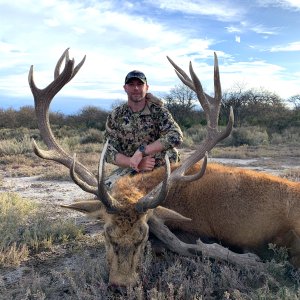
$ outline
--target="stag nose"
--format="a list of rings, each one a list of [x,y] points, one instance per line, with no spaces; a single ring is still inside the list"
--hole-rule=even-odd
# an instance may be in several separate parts
[[[110,283],[109,286],[109,288],[112,292],[117,293],[124,295],[126,295],[127,291],[127,289],[125,285],[121,285],[113,283]]]

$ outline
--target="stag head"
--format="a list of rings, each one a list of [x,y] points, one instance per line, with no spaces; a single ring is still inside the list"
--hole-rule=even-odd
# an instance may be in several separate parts
[[[97,177],[83,165],[76,161],[76,157],[69,154],[59,145],[52,132],[49,121],[49,107],[52,100],[62,87],[68,83],[76,74],[84,63],[85,57],[76,67],[74,60],[69,60],[69,52],[67,48],[58,61],[54,73],[54,79],[45,89],[37,89],[33,77],[33,65],[29,73],[29,84],[34,97],[35,107],[40,133],[47,149],[42,151],[33,140],[33,151],[41,158],[54,161],[67,167],[70,171],[70,175],[74,182],[83,190],[96,196],[96,200],[78,202],[64,207],[79,211],[104,220],[104,232],[106,248],[106,255],[109,268],[109,283],[113,286],[123,286],[134,285],[138,279],[138,270],[146,242],[149,234],[149,230],[165,243],[168,248],[183,255],[192,255],[204,252],[214,257],[241,263],[253,262],[253,258],[239,256],[215,245],[211,247],[200,243],[193,245],[186,244],[177,239],[163,223],[167,220],[172,220],[178,222],[186,222],[191,220],[174,211],[160,206],[168,193],[170,186],[179,181],[187,182],[197,180],[204,174],[206,163],[206,152],[211,150],[217,142],[228,136],[231,132],[233,121],[232,110],[226,130],[220,133],[217,128],[219,111],[221,102],[221,90],[217,58],[215,54],[215,95],[214,99],[203,92],[200,81],[195,74],[190,63],[190,69],[191,79],[172,61],[168,58],[175,69],[178,76],[183,82],[197,93],[200,102],[206,114],[208,127],[207,137],[194,153],[177,169],[171,173],[169,161],[166,156],[166,174],[164,180],[146,195],[142,195],[133,187],[127,188],[128,194],[121,195],[113,192],[108,192],[104,184],[105,172],[105,155],[109,140],[105,144],[100,158]],[[192,175],[184,175],[192,166],[204,157],[203,166],[199,173]],[[64,69],[60,71],[63,61],[65,61]]]

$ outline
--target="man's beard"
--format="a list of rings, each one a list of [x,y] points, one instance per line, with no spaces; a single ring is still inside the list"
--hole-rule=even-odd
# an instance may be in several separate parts
[[[141,102],[144,98],[145,97],[141,94],[137,95],[132,95],[130,98],[131,101],[136,103]]]

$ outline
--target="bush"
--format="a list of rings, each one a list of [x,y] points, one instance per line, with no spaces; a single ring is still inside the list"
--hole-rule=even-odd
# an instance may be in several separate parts
[[[22,139],[25,137],[30,137],[37,138],[39,135],[39,131],[36,129],[30,129],[22,127],[21,127],[17,129],[2,128],[0,131],[0,140],[11,139],[21,140]]]
[[[15,138],[6,140],[0,140],[0,156],[11,155],[23,154],[32,152],[32,145],[31,140],[29,136],[26,136],[20,139]]]
[[[280,134],[281,133],[273,133],[271,136],[270,141],[271,139],[271,144],[284,144],[288,143],[299,144],[300,142],[300,133],[299,128],[295,127],[291,127],[286,129]]]
[[[269,138],[266,130],[259,127],[245,127],[241,128],[235,128],[233,129],[231,134],[228,138],[223,141],[224,146],[236,146],[247,145],[252,146],[265,145],[269,144]]]
[[[207,133],[206,126],[202,126],[197,124],[191,127],[184,131],[184,137],[192,140],[194,144],[200,144],[204,138],[205,138]]]
[[[91,128],[90,130],[89,128],[80,140],[80,144],[97,143],[103,143],[104,139],[104,132],[100,131],[96,129]]]
[[[269,138],[266,129],[254,126],[252,127],[233,128],[231,135],[224,140],[220,142],[221,145],[226,146],[238,146],[247,145],[252,146],[265,145],[269,144]],[[196,125],[188,129],[183,132],[184,136],[182,147],[190,147],[194,145],[200,144],[205,138],[207,133],[206,126]],[[219,131],[225,130],[225,127],[220,126]]]

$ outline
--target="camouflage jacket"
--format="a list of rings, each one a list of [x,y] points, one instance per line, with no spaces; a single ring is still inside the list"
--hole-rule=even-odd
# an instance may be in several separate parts
[[[175,162],[179,160],[179,155],[177,149],[174,147],[182,144],[182,132],[179,126],[174,120],[169,111],[156,101],[147,100],[146,104],[143,110],[139,112],[133,112],[126,103],[115,108],[107,118],[105,135],[106,139],[109,138],[109,145],[106,156],[106,161],[110,163],[115,163],[115,157],[117,153],[121,153],[127,156],[131,157],[139,146],[142,144],[149,144],[157,140],[159,140],[164,147],[165,152],[157,153],[154,156],[156,160],[155,167],[159,166],[164,164],[164,157],[167,150],[170,161]]]

